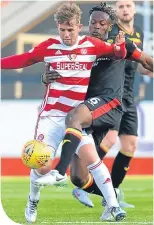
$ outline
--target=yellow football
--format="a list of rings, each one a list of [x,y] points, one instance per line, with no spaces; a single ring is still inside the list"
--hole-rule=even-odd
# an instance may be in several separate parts
[[[51,148],[50,150],[49,146],[42,142],[37,140],[31,140],[25,144],[23,148],[21,157],[24,164],[28,167],[32,169],[35,169],[40,168],[46,165],[48,162],[50,158],[51,152]]]

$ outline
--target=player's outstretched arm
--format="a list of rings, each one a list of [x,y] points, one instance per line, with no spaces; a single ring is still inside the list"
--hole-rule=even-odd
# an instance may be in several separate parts
[[[89,37],[95,46],[96,54],[97,57],[102,56],[117,59],[122,59],[126,57],[127,51],[125,45],[125,39],[124,32],[120,31],[118,35],[117,34],[117,39],[115,44],[111,44],[98,39],[98,38]]]
[[[26,67],[31,65],[35,63],[36,63],[29,53],[24,53],[20,55],[14,55],[2,58],[1,61],[1,69],[17,69]]]
[[[142,53],[138,61],[139,62],[141,63],[143,67],[147,70],[151,70],[149,71],[153,72],[153,58],[150,56],[146,54],[142,51]]]
[[[138,48],[137,47],[129,59],[137,62],[141,63],[142,66],[146,69],[152,72],[153,72],[153,58],[150,56],[146,54]],[[140,51],[140,55],[139,53]]]
[[[146,75],[152,78],[154,77],[154,73],[149,70],[145,69],[141,64],[138,64],[137,71],[142,75]]]
[[[126,42],[127,54],[126,59],[133,61],[139,62],[143,67],[145,70],[149,70],[149,71],[153,72],[153,58],[146,54],[140,49],[131,41],[127,39],[126,38]]]

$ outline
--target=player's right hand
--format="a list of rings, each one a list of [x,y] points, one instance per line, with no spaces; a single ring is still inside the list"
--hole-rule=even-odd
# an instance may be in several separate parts
[[[51,64],[47,63],[45,65],[45,72],[42,76],[42,82],[45,84],[53,83],[54,82],[58,79],[62,77],[61,76],[57,71],[51,70],[50,69],[50,65]]]

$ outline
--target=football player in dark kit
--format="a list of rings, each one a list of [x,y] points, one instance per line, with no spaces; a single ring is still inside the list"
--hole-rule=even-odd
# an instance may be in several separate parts
[[[117,137],[121,119],[125,114],[125,110],[123,113],[122,104],[122,100],[125,75],[124,70],[125,62],[122,60],[116,61],[99,57],[94,64],[91,73],[91,77],[88,90],[86,97],[86,101],[69,114],[66,121],[67,127],[81,130],[82,128],[91,126],[95,142],[100,158],[103,158],[109,147],[107,141],[102,140],[104,135],[106,140],[108,140],[107,135],[112,135],[112,140]],[[114,19],[114,11],[109,7],[104,4],[94,7],[90,12],[90,22],[89,26],[90,34],[101,39],[107,38],[108,32]],[[82,161],[75,155],[72,160],[71,165],[71,181],[77,186],[88,192],[101,195],[99,190],[96,186],[94,182],[90,182],[90,177],[85,171],[87,170]],[[152,58],[146,55],[137,48],[129,40],[127,43],[127,58],[131,58],[136,61],[141,62],[145,68],[152,70]],[[75,145],[66,131],[65,139],[70,140],[71,142],[63,145],[61,160],[57,168],[61,174],[65,173],[65,170],[68,164],[70,151],[76,148],[79,142],[76,141],[76,145]],[[81,189],[75,189],[73,192],[76,197],[79,196],[75,193],[78,192],[83,196],[82,200],[78,199],[83,203],[92,207],[92,203],[87,201],[87,197],[82,195]],[[108,219],[105,215],[101,219]],[[114,41],[115,40],[110,38],[109,41]],[[106,136],[105,135],[109,129],[110,130]],[[119,163],[123,163],[122,158]],[[116,171],[116,166],[112,168]],[[110,37],[113,37],[112,32]],[[120,174],[116,175],[120,177]]]

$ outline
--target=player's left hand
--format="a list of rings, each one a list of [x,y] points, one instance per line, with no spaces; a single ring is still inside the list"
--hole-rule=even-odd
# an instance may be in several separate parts
[[[115,41],[115,45],[116,43],[117,45],[122,43],[125,42],[125,33],[123,31],[119,31],[119,33],[116,37]]]
[[[51,72],[50,68],[50,64],[48,63],[46,63],[45,66],[45,72],[42,76],[42,82],[45,84],[53,83],[54,82],[58,79],[62,77],[61,76],[58,72],[53,70]]]

